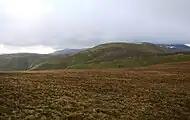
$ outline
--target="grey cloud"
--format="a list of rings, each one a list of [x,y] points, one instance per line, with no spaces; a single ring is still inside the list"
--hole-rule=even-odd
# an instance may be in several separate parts
[[[120,41],[135,42],[139,42],[143,41],[159,43],[190,43],[190,0],[76,0],[65,0],[64,2],[59,0],[55,0],[51,2],[54,7],[54,10],[46,14],[42,17],[38,18],[34,21],[22,21],[18,19],[10,18],[4,11],[0,9],[0,44],[5,44],[19,46],[40,45],[44,45],[61,48],[60,47],[66,48],[71,47],[87,47],[106,42]]]

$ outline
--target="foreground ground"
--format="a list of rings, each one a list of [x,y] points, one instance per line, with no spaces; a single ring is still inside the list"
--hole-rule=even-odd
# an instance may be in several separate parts
[[[149,119],[154,120],[158,119],[163,120],[170,120],[175,119],[186,120],[190,119],[190,62],[183,63],[158,65],[144,68],[132,69],[113,69],[108,70],[104,69],[88,70],[67,70],[63,71],[13,72],[0,72],[0,119],[5,120],[9,119],[18,120],[26,119],[27,120],[43,120],[50,119],[57,120],[61,119],[76,120],[94,120],[98,119],[103,120],[147,120]]]

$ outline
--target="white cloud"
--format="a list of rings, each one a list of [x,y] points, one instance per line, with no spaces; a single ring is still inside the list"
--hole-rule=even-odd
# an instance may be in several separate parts
[[[119,41],[138,42],[172,43],[174,44],[181,43],[190,43],[190,0],[0,0],[0,44],[3,44],[13,46],[38,46],[36,45],[50,46],[54,48],[79,48],[91,46],[107,42]]]
[[[0,44],[0,54],[15,53],[33,53],[46,54],[51,53],[55,51],[53,48],[46,46],[41,45],[35,46],[29,46],[25,47],[27,46],[24,47],[12,46]]]
[[[40,17],[40,15],[42,15],[46,13],[51,12],[53,9],[53,5],[51,5],[52,1],[48,0],[2,0],[0,1],[1,7],[1,8],[5,13],[11,17],[16,17],[14,18],[23,19],[21,18],[30,19]]]
[[[186,45],[190,47],[190,44],[184,44]]]

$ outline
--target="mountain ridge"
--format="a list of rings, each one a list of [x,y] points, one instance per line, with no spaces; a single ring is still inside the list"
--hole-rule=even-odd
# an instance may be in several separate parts
[[[74,52],[72,51],[73,49],[67,49],[66,52],[58,54],[38,54],[26,53],[10,54],[6,54],[0,55],[0,70],[34,70],[63,69],[86,68],[104,68],[127,67],[137,67],[155,64],[163,63],[168,62],[189,60],[189,56],[187,55],[180,57],[172,56],[169,54],[177,52],[172,49],[168,47],[150,43],[142,43],[138,44],[134,43],[114,42],[116,43],[109,43],[101,44],[97,46],[87,49],[74,49]],[[184,53],[187,54],[189,53]]]
[[[161,47],[155,44],[149,43],[143,43],[139,44],[131,43],[125,43],[117,42],[115,43],[111,43],[101,44],[92,48],[90,48],[86,50],[70,56],[65,59],[61,59],[56,62],[51,61],[47,61],[39,66],[38,66],[31,70],[55,69],[69,69],[96,68],[101,68],[130,67],[137,67],[149,65],[153,64],[157,64],[161,63],[168,62],[182,61],[187,59],[190,60],[188,55],[183,58],[184,57],[180,58],[174,56],[164,57],[171,53],[171,51],[166,47]],[[157,57],[159,54],[160,58]]]
[[[68,55],[72,54],[75,54],[80,52],[81,51],[86,50],[84,49],[73,49],[65,48],[67,49],[59,50],[58,50],[52,53],[52,54],[57,55],[61,55],[70,54]]]
[[[158,46],[163,47],[165,47],[169,49],[173,52],[189,52],[190,50],[190,46],[189,46],[185,44],[158,44]]]

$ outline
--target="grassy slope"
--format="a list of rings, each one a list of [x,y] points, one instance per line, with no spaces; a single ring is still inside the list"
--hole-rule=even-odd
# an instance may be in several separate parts
[[[83,64],[77,64],[67,67],[70,68],[74,69],[78,68],[76,69],[87,68],[121,68],[130,67],[130,68],[134,67],[149,66],[147,65],[161,64],[165,63],[176,62],[189,61],[190,59],[190,55],[182,55],[184,56],[178,55],[172,55],[168,56],[158,56],[148,57],[132,58],[128,58],[117,60],[110,61],[106,62],[95,63]]]
[[[40,54],[24,53],[20,53],[16,54],[10,54],[0,55],[0,70],[2,71],[6,70],[4,71],[21,70],[28,70],[34,67],[35,65],[36,67],[44,63],[46,63],[47,59],[51,64],[53,63],[58,64],[59,62],[59,60],[63,59],[68,56],[66,55],[55,55],[47,54],[49,55]],[[48,66],[48,68],[54,68],[54,66]],[[55,68],[56,70],[56,65]]]
[[[0,70],[26,70],[30,68],[31,67],[36,66],[34,65],[38,64],[47,59],[51,56],[47,55],[43,55],[35,54],[22,53],[18,53],[20,54],[12,54],[0,55]]]
[[[63,59],[57,59],[53,61],[49,61],[49,60],[36,66],[31,69],[34,70],[55,69],[72,69],[93,68],[115,68],[132,67],[136,67],[145,66],[149,65],[166,63],[171,62],[177,62],[190,60],[190,55],[186,55],[182,56],[175,55],[157,56],[157,54],[164,54],[168,52],[167,49],[164,49],[149,43],[138,44],[120,43],[111,43],[107,44],[103,44],[79,53],[71,56],[66,57]]]
[[[50,55],[28,54],[26,53],[16,54],[0,55],[0,70],[34,70],[63,69],[67,69],[94,68],[114,68],[133,67],[137,67],[149,65],[165,63],[170,62],[176,62],[190,60],[190,58],[188,54],[183,56],[173,56],[169,55],[157,56],[157,54],[163,54],[168,53],[167,49],[164,49],[152,44],[148,43],[139,44],[121,43],[107,43],[109,44],[104,44],[94,47],[73,55]]]

